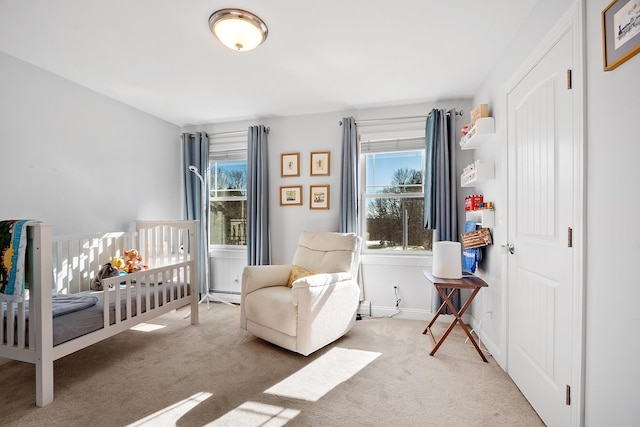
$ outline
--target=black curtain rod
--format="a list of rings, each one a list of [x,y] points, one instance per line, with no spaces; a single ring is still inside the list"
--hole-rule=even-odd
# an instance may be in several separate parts
[[[361,123],[365,123],[381,121],[403,120],[414,119],[421,119],[419,118],[425,119],[431,116],[431,113],[426,115],[414,116],[407,116],[403,117],[385,118],[371,119],[363,120],[356,120],[355,124]],[[458,111],[454,109],[453,111],[455,115],[460,116],[464,114],[463,110]],[[447,116],[450,116],[451,112],[447,112]],[[339,125],[341,125],[344,123],[340,120]]]

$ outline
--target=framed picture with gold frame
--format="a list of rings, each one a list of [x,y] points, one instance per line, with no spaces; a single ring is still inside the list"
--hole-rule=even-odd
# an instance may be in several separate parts
[[[302,186],[280,186],[280,206],[294,206],[303,204],[302,197]]]
[[[602,12],[602,33],[603,55],[603,67],[606,72],[614,69],[635,55],[640,51],[640,7],[638,7],[638,0],[613,0]]]
[[[281,177],[296,177],[300,176],[300,153],[282,153],[281,156]]]
[[[310,187],[310,209],[329,209],[330,201],[330,185],[314,185]]]
[[[330,152],[312,152],[310,156],[310,176],[330,176]]]

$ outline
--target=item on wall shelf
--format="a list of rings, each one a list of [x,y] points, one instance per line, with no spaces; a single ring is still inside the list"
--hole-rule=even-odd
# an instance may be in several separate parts
[[[461,242],[446,241],[438,241],[433,243],[433,266],[432,273],[434,277],[449,279],[458,279],[462,278],[462,259]]]
[[[495,122],[493,117],[481,117],[476,120],[474,125],[469,129],[468,133],[461,138],[459,144],[462,150],[473,149],[477,147],[488,138],[488,136],[495,132]]]
[[[483,197],[482,195],[474,194],[476,195],[471,195],[466,197],[465,200],[465,211],[470,211],[480,209],[483,204]]]
[[[312,152],[310,156],[310,176],[330,176],[330,152]]]
[[[477,182],[493,179],[494,175],[494,169],[492,163],[481,163],[478,159],[476,161],[468,165],[464,168],[460,178],[462,187],[471,186]]]
[[[461,234],[462,245],[464,249],[471,249],[478,248],[494,244],[493,243],[489,228],[480,228],[480,229],[468,232]]]
[[[487,104],[479,104],[479,105],[472,109],[470,113],[470,125],[471,127],[475,126],[477,119],[480,118],[489,117],[489,113],[488,106]]]
[[[479,162],[479,160],[477,160],[472,163],[468,165],[463,168],[463,173],[461,174],[465,175],[470,173],[475,170]]]
[[[467,248],[463,249],[462,258],[462,267],[464,272],[475,273],[477,265],[482,261],[482,246],[477,248]],[[467,218],[464,228],[464,233],[472,232],[478,229],[478,223],[474,220],[470,220]]]
[[[320,185],[318,186],[310,186],[310,209],[329,209],[330,197],[330,185]]]
[[[640,51],[640,0],[613,0],[602,12],[602,33],[603,55],[603,63],[604,71],[609,71],[614,69],[635,55]]]
[[[285,206],[302,205],[302,186],[280,186],[280,205]]]
[[[465,217],[466,221],[473,221],[478,227],[465,231],[472,231],[478,228],[493,228],[495,224],[495,212],[493,208],[484,208],[480,209],[472,210],[465,212]],[[493,206],[493,202],[489,202],[492,206]]]
[[[285,153],[281,155],[281,177],[296,177],[300,176],[300,153]]]

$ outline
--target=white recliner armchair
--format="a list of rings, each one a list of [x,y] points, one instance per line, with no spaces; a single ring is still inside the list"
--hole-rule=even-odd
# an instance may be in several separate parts
[[[248,266],[243,270],[241,300],[241,327],[254,335],[279,346],[306,356],[341,337],[354,326],[360,297],[360,290],[357,279],[361,238],[351,233],[319,232],[303,231],[300,237],[292,264],[282,265]]]

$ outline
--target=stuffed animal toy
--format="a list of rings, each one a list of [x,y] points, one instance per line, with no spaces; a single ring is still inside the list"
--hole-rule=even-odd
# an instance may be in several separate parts
[[[102,291],[103,287],[102,280],[106,278],[115,277],[119,275],[119,270],[110,263],[106,263],[101,267],[96,276],[91,279],[90,286],[91,290]]]
[[[128,273],[132,273],[137,271],[149,269],[147,265],[143,264],[141,257],[136,249],[132,249],[124,252],[123,258],[125,263],[124,271]]]
[[[113,257],[111,261],[111,265],[116,268],[122,271],[124,271],[126,265],[125,261],[123,257]]]

